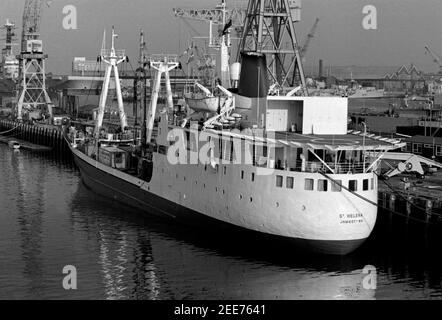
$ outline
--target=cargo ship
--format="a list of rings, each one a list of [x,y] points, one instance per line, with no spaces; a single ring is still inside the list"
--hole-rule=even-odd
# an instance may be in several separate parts
[[[156,70],[151,99],[141,136],[128,129],[120,89],[116,86],[121,127],[116,133],[102,125],[110,77],[113,69],[118,85],[118,64],[126,58],[123,50],[115,50],[113,34],[111,50],[101,50],[102,59],[108,66],[94,128],[71,127],[66,136],[85,185],[100,194],[142,211],[207,228],[216,225],[285,240],[310,251],[328,254],[345,255],[355,250],[369,237],[374,228],[377,216],[378,178],[376,172],[380,158],[384,153],[405,146],[399,141],[356,131],[349,131],[347,127],[348,98],[338,97],[313,97],[288,95],[268,95],[269,89],[264,74],[258,71],[266,69],[266,55],[250,52],[241,52],[241,68],[235,67],[240,73],[231,77],[239,85],[234,89],[218,88],[224,95],[224,103],[216,110],[209,110],[206,106],[185,112],[174,107],[168,72],[179,65],[176,56],[150,57],[151,70]],[[166,106],[160,109],[157,104],[162,74],[165,74],[168,97]],[[377,158],[371,160],[366,156],[368,152],[378,154]]]

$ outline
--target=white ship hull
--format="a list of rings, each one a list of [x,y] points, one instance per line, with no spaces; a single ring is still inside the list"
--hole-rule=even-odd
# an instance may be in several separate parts
[[[198,223],[206,228],[213,222],[221,226],[228,226],[242,230],[247,230],[275,237],[282,237],[295,242],[308,250],[328,254],[347,254],[358,248],[371,233],[376,221],[377,207],[348,191],[333,192],[305,191],[304,186],[305,178],[317,180],[325,178],[318,173],[279,171],[267,176],[256,176],[256,168],[244,165],[226,165],[225,174],[223,164],[217,172],[211,166],[197,165],[170,165],[165,155],[155,154],[152,180],[148,183],[133,176],[107,166],[89,157],[75,148],[71,147],[84,182],[89,188],[103,195],[144,211],[189,223]],[[358,192],[362,197],[369,200],[373,203],[377,203],[377,177],[372,173],[352,175],[333,175],[332,179],[341,180],[344,185],[349,179],[353,180],[374,179],[371,190]],[[295,189],[277,188],[275,184],[275,175],[292,176],[295,181]],[[255,173],[255,182],[250,181],[252,173]],[[241,171],[245,173],[242,180]]]

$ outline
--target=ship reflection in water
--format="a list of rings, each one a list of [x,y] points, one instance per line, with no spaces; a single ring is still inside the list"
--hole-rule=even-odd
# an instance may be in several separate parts
[[[94,194],[81,183],[78,172],[73,168],[24,152],[16,153],[0,144],[0,205],[0,299],[148,299],[152,300],[165,299],[365,299],[442,298],[442,268],[428,242],[406,241],[380,229],[363,247],[349,257],[303,256],[287,246],[275,247],[259,239],[239,239],[228,234],[214,234],[147,217]],[[63,290],[63,268],[66,264],[75,266],[78,273],[78,290]],[[416,247],[410,247],[409,243],[414,243]]]

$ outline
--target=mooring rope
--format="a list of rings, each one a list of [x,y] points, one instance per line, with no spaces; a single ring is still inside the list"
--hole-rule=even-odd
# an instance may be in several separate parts
[[[14,128],[4,132],[0,132],[0,135],[6,134],[13,131],[19,127],[19,125],[15,127]]]
[[[340,183],[339,182],[323,172],[318,172],[326,178],[331,181],[335,184],[339,186],[343,189],[347,191],[365,201],[377,207],[388,211],[392,213],[406,218],[417,222],[428,224],[432,224],[436,225],[433,222],[415,218],[401,213],[386,207],[384,207],[360,195],[346,187]]]

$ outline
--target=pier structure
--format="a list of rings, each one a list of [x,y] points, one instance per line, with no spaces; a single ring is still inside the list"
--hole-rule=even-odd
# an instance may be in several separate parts
[[[17,102],[17,118],[20,122],[23,118],[23,110],[33,111],[38,110],[42,113],[47,114],[52,118],[52,109],[53,105],[47,91],[46,84],[46,75],[45,62],[48,57],[43,51],[43,43],[39,33],[41,16],[42,0],[26,0],[23,16],[23,21],[21,53],[18,57],[20,65],[20,77],[19,92]]]

